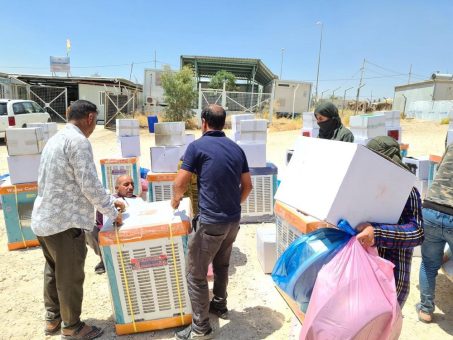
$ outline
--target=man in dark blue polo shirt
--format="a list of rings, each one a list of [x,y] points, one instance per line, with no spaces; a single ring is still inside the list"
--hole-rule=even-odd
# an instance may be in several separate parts
[[[225,136],[222,130],[225,124],[226,112],[221,106],[211,105],[202,111],[201,115],[203,136],[190,144],[187,148],[182,165],[174,182],[174,195],[171,203],[173,208],[177,208],[190,182],[193,173],[197,174],[199,195],[199,218],[198,225],[189,242],[187,279],[193,314],[192,325],[181,331],[176,333],[176,339],[212,339],[212,330],[209,320],[209,311],[224,319],[227,315],[227,291],[229,262],[233,244],[239,230],[239,222],[241,214],[241,204],[247,197],[252,189],[252,184],[247,161],[243,150],[234,142]],[[210,303],[207,276],[208,266],[212,261],[214,274],[213,298]]]

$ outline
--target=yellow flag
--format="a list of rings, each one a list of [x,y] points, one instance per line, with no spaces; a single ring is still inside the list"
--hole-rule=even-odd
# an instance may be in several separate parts
[[[71,49],[71,43],[70,39],[67,39],[66,41],[66,45],[67,53],[69,53]]]

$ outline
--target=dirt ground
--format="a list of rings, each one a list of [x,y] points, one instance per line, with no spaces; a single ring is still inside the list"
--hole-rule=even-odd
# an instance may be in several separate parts
[[[216,330],[216,339],[297,339],[300,326],[291,311],[275,289],[270,276],[263,274],[256,253],[256,229],[261,227],[272,228],[272,224],[259,225],[250,224],[241,226],[241,230],[233,250],[230,271],[229,299],[230,319],[226,321],[211,316],[211,322]],[[42,295],[44,259],[39,248],[8,252],[4,220],[0,220],[0,339],[44,339],[43,328],[44,312]],[[418,277],[420,258],[413,259],[411,293],[403,310],[404,321],[401,339],[453,339],[453,283],[442,274],[438,276],[436,295],[437,307],[433,324],[427,325],[418,321],[413,307],[419,298]],[[96,275],[93,268],[98,262],[96,255],[90,250],[87,257],[82,319],[88,322],[102,327],[106,331],[102,339],[112,339],[116,338],[108,285],[106,275]],[[431,154],[442,154],[447,126],[432,122],[412,121],[403,122],[403,142],[410,144],[409,155],[416,156]],[[269,133],[267,158],[276,164],[282,172],[285,164],[285,150],[291,147],[299,132],[295,131]],[[115,133],[98,127],[90,139],[92,144],[97,165],[101,158],[113,157],[118,154],[115,139]],[[150,168],[149,146],[154,145],[154,137],[143,129],[141,133],[141,145],[142,151],[141,166]],[[174,330],[165,330],[134,335],[117,337],[123,339],[173,339]],[[6,161],[7,152],[4,143],[0,143],[0,174],[8,172]],[[46,339],[59,339],[55,336]]]

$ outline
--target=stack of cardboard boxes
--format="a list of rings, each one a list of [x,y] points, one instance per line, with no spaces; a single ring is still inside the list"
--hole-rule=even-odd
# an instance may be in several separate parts
[[[349,125],[350,129],[354,136],[354,142],[362,145],[366,145],[370,139],[380,136],[384,136],[387,135],[386,128],[386,119],[385,115],[381,114],[377,115],[363,114],[365,115],[350,116]]]
[[[266,153],[267,129],[268,121],[263,119],[253,119],[254,116],[249,114],[243,114],[239,115],[233,115],[231,118],[233,133],[233,139],[243,150],[247,159],[252,179],[253,189],[247,199],[242,205],[241,222],[246,223],[266,222],[273,221],[274,211],[273,213],[274,196],[277,186],[277,179],[278,169],[274,164],[266,162]]]
[[[155,133],[155,146],[150,148],[151,170],[147,175],[148,187],[148,201],[153,202],[172,199],[173,194],[173,182],[176,176],[180,162],[187,148],[188,144],[195,140],[195,135],[185,133],[185,122],[166,122],[164,123],[157,123],[154,125]]]
[[[3,206],[3,210],[8,240],[8,249],[11,250],[25,248],[40,245],[30,227],[31,225],[31,217],[34,201],[37,195],[37,183],[40,160],[41,153],[47,140],[56,133],[56,123],[50,123],[48,124],[42,124],[38,127],[20,128],[11,128],[6,130],[6,141],[8,153],[7,160],[9,171],[9,177],[0,187],[0,193]]]
[[[135,184],[134,189],[134,194],[138,196],[141,194],[139,157],[141,156],[140,149],[139,124],[138,120],[132,119],[116,119],[116,134],[121,157],[116,158],[102,159],[100,160],[101,166],[102,182],[104,187],[111,193],[115,193],[115,185],[117,177],[124,175],[130,175]]]
[[[385,121],[386,135],[391,137],[398,141],[399,142],[401,142],[402,136],[402,132],[400,124],[400,112],[398,111],[382,111],[378,113],[385,115]]]
[[[307,137],[311,137],[315,138],[318,137],[319,133],[319,125],[318,125],[315,117],[314,112],[304,112],[302,116],[303,120],[303,126],[301,130],[301,135]]]

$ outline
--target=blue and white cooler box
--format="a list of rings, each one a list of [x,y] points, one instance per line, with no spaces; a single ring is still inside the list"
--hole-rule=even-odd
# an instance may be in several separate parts
[[[103,186],[113,194],[116,192],[115,187],[116,179],[123,175],[129,175],[133,180],[135,185],[134,188],[134,195],[140,196],[141,192],[140,173],[139,159],[136,157],[132,157],[130,158],[104,159],[100,159],[101,166],[102,182]]]
[[[39,246],[39,243],[35,235],[31,229],[31,218],[34,202],[37,196],[37,182],[12,185],[9,178],[0,185],[0,193],[2,204],[8,242],[8,249],[13,250]]]
[[[250,168],[250,172],[252,180],[253,189],[247,199],[242,205],[241,219],[241,223],[249,223],[274,222],[274,196],[277,189],[277,180],[278,168],[272,163],[267,163],[266,167],[258,168]]]
[[[99,235],[99,242],[107,273],[114,314],[116,333],[120,335],[183,326],[191,323],[192,315],[191,307],[187,289],[185,260],[187,251],[187,240],[191,225],[192,214],[190,198],[184,198],[175,212],[167,201],[149,203],[138,199],[127,199],[127,209],[123,216],[123,225],[119,228],[113,225],[111,221],[106,221]]]

